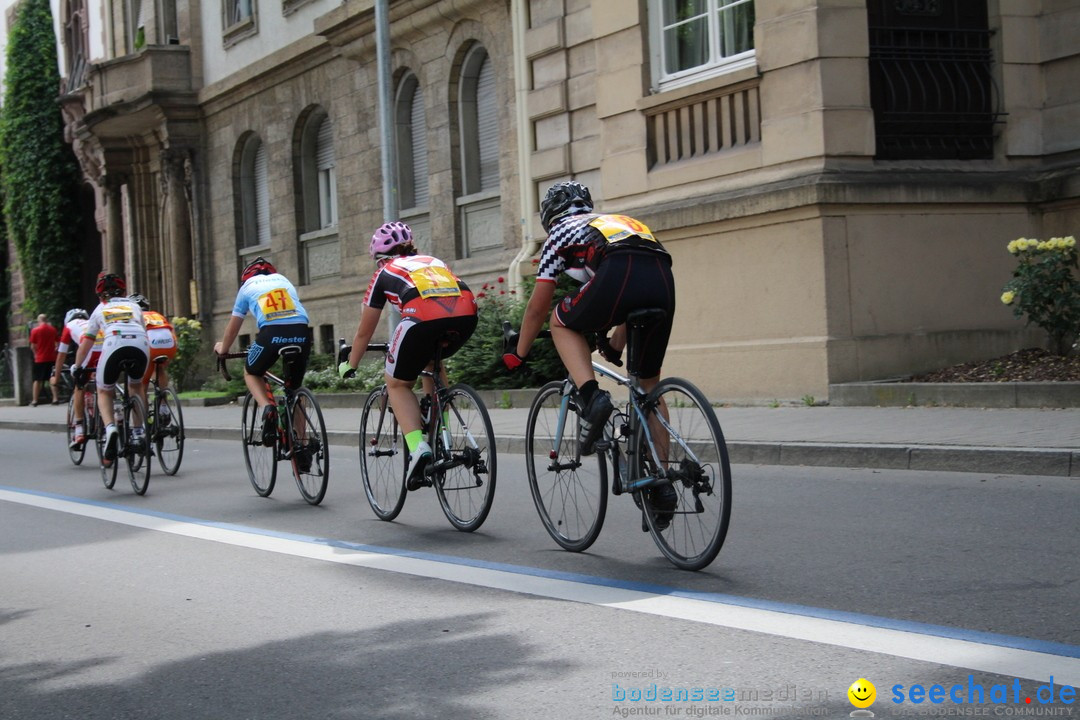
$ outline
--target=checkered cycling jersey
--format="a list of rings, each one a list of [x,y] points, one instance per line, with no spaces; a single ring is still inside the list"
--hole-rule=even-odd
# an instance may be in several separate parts
[[[388,303],[400,310],[403,318],[413,318],[419,321],[476,314],[476,301],[468,286],[451,272],[442,260],[425,254],[393,258],[376,270],[370,282],[363,301],[364,305],[380,310]]]
[[[556,221],[541,251],[536,281],[556,281],[560,273],[565,273],[580,283],[589,282],[606,253],[625,249],[666,254],[667,252],[644,224],[628,216],[588,213],[568,216]]]

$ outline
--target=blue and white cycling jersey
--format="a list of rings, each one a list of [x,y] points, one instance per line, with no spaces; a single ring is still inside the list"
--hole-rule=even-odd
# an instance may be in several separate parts
[[[299,299],[295,288],[289,280],[279,273],[265,275],[256,275],[246,281],[239,289],[232,313],[236,317],[245,317],[249,311],[254,315],[258,329],[270,325],[308,323],[308,316]]]

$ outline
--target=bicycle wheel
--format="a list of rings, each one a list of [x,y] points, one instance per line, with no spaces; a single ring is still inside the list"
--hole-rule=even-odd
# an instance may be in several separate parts
[[[106,429],[104,420],[101,414],[101,408],[97,407],[98,443],[101,474],[104,486],[110,490],[114,487],[117,477],[121,456],[119,452],[120,438],[118,438],[118,451],[116,457],[110,461],[105,460],[105,441]],[[123,410],[113,398],[113,415],[118,434],[123,432]]]
[[[378,518],[388,521],[395,519],[402,509],[406,496],[405,472],[407,455],[404,451],[404,440],[400,433],[396,419],[389,405],[388,398],[383,387],[371,391],[365,400],[359,429],[360,441],[359,454],[363,486],[370,506]]]
[[[182,408],[176,392],[170,387],[155,393],[155,401],[153,432],[153,439],[160,467],[168,475],[175,475],[179,468],[183,456],[184,442],[184,429]],[[167,408],[167,421],[162,420],[162,408]]]
[[[659,465],[672,479],[671,485],[650,488],[640,493],[645,519],[651,535],[664,556],[680,569],[698,570],[712,562],[722,547],[728,529],[732,500],[731,474],[728,452],[718,420],[712,407],[698,388],[682,378],[666,378],[650,393],[646,403],[652,405],[662,398],[666,403],[668,419],[650,414],[650,427],[657,453],[661,455]],[[638,427],[637,444],[641,457],[638,468],[643,476],[656,474],[658,466],[647,446],[643,428]]]
[[[81,465],[85,455],[86,446],[85,442],[76,449],[72,447],[71,443],[75,441],[75,426],[86,421],[83,417],[75,418],[74,403],[76,395],[73,393],[68,402],[67,407],[67,425],[68,429],[67,438],[69,457],[75,466]],[[84,425],[84,432],[86,432],[86,425]]]
[[[578,426],[576,405],[570,399],[564,421],[560,424],[564,381],[552,381],[540,388],[531,404],[526,427],[526,465],[530,489],[539,515],[548,533],[561,547],[574,552],[583,551],[592,545],[600,533],[606,515],[607,499],[607,469],[603,452],[581,458],[578,452]]]
[[[497,464],[494,433],[489,414],[482,400],[474,389],[464,384],[456,384],[447,391],[442,416],[448,420],[443,424],[442,418],[436,418],[438,431],[433,448],[435,463],[434,485],[444,513],[453,526],[461,531],[472,532],[482,525],[489,513],[493,502],[497,476]]]
[[[275,486],[277,466],[277,435],[272,446],[264,446],[262,439],[262,424],[261,413],[257,402],[250,393],[245,396],[242,419],[242,442],[246,467],[250,482],[258,495],[264,497],[269,497]]]
[[[140,397],[132,395],[124,407],[124,426],[126,433],[123,445],[123,455],[127,465],[130,482],[135,494],[144,495],[147,491],[151,470],[150,440],[145,431],[145,408]],[[136,440],[133,435],[133,431],[140,426],[144,431],[140,440]]]
[[[291,444],[293,449],[292,458],[293,471],[300,493],[309,504],[318,505],[324,497],[327,489],[330,465],[328,439],[321,409],[312,391],[302,387],[294,394],[292,403]]]

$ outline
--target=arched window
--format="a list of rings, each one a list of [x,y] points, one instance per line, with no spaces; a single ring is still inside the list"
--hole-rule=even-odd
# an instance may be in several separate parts
[[[252,133],[242,142],[239,173],[239,192],[237,196],[240,202],[241,230],[239,236],[241,240],[241,248],[262,247],[268,248],[271,244],[269,192],[268,187],[268,164],[266,148],[257,134]]]
[[[321,107],[313,106],[303,113],[297,127],[296,146],[298,205],[298,223],[301,257],[301,277],[304,284],[320,278],[334,276],[340,273],[340,253],[337,234],[338,214],[336,167],[333,125],[326,111]]]
[[[397,148],[398,178],[401,219],[411,226],[415,243],[418,249],[427,252],[434,252],[430,237],[428,152],[427,147],[427,128],[423,96],[417,76],[408,71],[402,78],[398,86],[395,103],[396,140]]]
[[[473,256],[486,250],[501,249],[503,242],[500,219],[499,184],[499,134],[495,71],[491,58],[482,46],[476,45],[469,50],[462,63],[458,99],[461,156],[460,161],[461,196],[457,198],[462,236],[461,251],[463,256]]]

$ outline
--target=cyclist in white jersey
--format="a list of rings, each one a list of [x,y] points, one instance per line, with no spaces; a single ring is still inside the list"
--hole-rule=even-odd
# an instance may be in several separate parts
[[[72,308],[65,315],[64,325],[59,342],[53,373],[50,379],[50,384],[55,387],[61,374],[63,365],[69,358],[69,353],[74,353],[78,347],[89,319],[89,315],[85,309],[79,308]],[[82,392],[76,391],[73,395],[73,413],[76,420],[74,431],[74,437],[70,444],[72,449],[80,449],[85,441],[85,431],[82,420],[84,411],[84,397]],[[92,358],[91,367],[96,367],[96,358]]]
[[[230,320],[227,324],[221,341],[215,344],[214,352],[219,355],[226,354],[237,336],[248,311],[254,315],[258,330],[255,340],[248,349],[245,365],[245,384],[262,410],[263,438],[265,444],[272,444],[277,427],[276,408],[262,378],[278,358],[280,349],[287,346],[299,346],[301,354],[291,363],[282,377],[289,388],[299,388],[302,384],[312,346],[312,332],[308,324],[308,315],[298,297],[295,287],[286,277],[278,273],[273,265],[260,256],[245,267],[241,276],[241,286],[238,292]]]
[[[149,347],[140,307],[126,296],[126,282],[122,276],[103,271],[98,277],[95,289],[101,302],[91,315],[83,334],[72,370],[72,375],[79,387],[83,386],[88,378],[89,373],[84,363],[94,348],[96,336],[101,333],[103,340],[97,370],[98,409],[106,426],[105,459],[110,462],[116,459],[118,441],[113,405],[115,386],[122,370],[126,369],[129,392],[137,394],[146,405],[146,390],[142,380],[149,358]],[[135,418],[132,438],[137,443],[145,441],[142,425],[145,418]],[[120,367],[127,362],[127,368]]]

